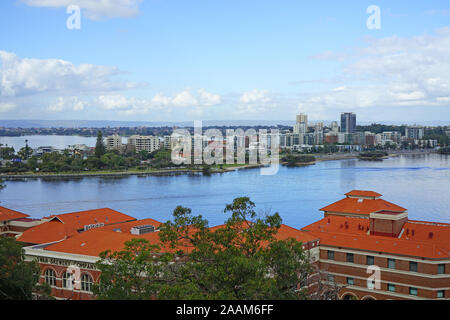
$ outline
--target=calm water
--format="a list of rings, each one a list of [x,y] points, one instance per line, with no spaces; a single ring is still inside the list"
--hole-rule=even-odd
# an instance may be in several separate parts
[[[33,148],[37,148],[43,146],[52,146],[59,149],[64,149],[69,145],[80,144],[84,144],[90,147],[94,147],[96,143],[96,137],[69,136],[51,135],[34,135],[30,136],[8,137],[0,136],[0,144],[9,146],[14,148],[16,152],[25,146],[25,140],[28,140],[29,147]],[[123,143],[126,143],[127,138],[123,138]]]
[[[0,136],[0,143],[14,148],[17,153],[22,147],[25,147],[25,140],[28,140],[29,147],[33,148],[37,148],[41,146],[51,146],[55,147],[59,149],[65,149],[68,145],[81,144],[85,144],[90,147],[94,147],[96,143],[96,137],[69,136],[49,135],[34,135],[30,136],[8,137]]]
[[[407,208],[411,219],[422,219],[431,221],[450,222],[450,157],[433,154],[431,155],[413,155],[390,158],[382,162],[367,162],[356,160],[324,161],[313,166],[294,168],[281,167],[279,173],[273,176],[261,176],[258,168],[208,176],[197,175],[108,178],[88,177],[76,179],[54,180],[46,178],[26,179],[19,181],[6,181],[7,187],[0,192],[1,205],[27,213],[37,218],[54,213],[63,213],[82,210],[107,207],[126,213],[137,218],[149,217],[162,221],[170,219],[172,211],[178,204],[192,208],[194,213],[204,215],[212,225],[222,224],[226,218],[223,208],[236,197],[246,195],[256,203],[258,212],[278,211],[286,224],[299,228],[313,222],[322,216],[319,209],[344,197],[344,193],[354,189],[373,190],[384,195],[385,199]]]

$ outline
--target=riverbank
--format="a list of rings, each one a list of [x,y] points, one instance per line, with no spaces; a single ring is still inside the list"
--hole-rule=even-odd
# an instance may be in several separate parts
[[[31,173],[33,172],[18,174],[0,174],[0,179],[42,178],[40,177],[49,178],[97,177],[114,177],[135,176],[168,175],[177,175],[202,173],[203,169],[196,169],[180,168],[178,169],[159,169],[123,171],[118,172],[110,171],[98,171],[71,173]],[[359,153],[341,153],[343,154],[319,155],[315,155],[315,161],[307,162],[300,162],[295,164],[296,167],[302,167],[316,164],[316,163],[324,161],[332,161],[352,159],[359,159]],[[241,165],[237,164],[231,165],[223,164],[221,168],[217,166],[211,167],[209,174],[218,173],[224,173],[239,170],[265,167],[261,164],[251,164]],[[391,151],[386,158],[391,157],[397,157],[401,155],[412,155],[436,153],[436,150],[413,150],[411,151]],[[287,162],[281,162],[280,165],[287,165]]]
[[[311,162],[303,163],[300,162],[295,165],[300,167],[303,166],[312,165],[319,162],[326,161],[348,160],[351,159],[359,159],[360,152],[352,153],[345,153],[323,154],[311,154],[315,157],[315,161]],[[437,153],[437,151],[433,149],[428,149],[424,150],[420,149],[421,150],[413,150],[409,151],[402,150],[396,151],[392,151],[386,156],[382,159],[386,159],[390,157],[398,157],[402,155],[413,155],[426,154]],[[282,161],[281,165],[286,165],[288,164]]]
[[[116,172],[112,171],[96,171],[90,172],[68,173],[36,173],[14,174],[0,174],[0,178],[5,179],[41,178],[66,178],[89,177],[113,177],[136,176],[166,175],[179,175],[186,174],[203,173],[202,169],[193,169],[182,168],[178,169],[162,169],[127,171]],[[245,169],[259,168],[265,165],[255,164],[257,165],[233,165],[223,168],[211,168],[210,173],[222,173]]]

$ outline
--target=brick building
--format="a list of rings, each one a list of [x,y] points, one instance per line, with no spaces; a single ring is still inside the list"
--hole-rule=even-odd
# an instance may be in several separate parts
[[[409,220],[405,209],[380,199],[381,195],[365,191],[351,191],[346,198],[322,209],[326,213],[324,218],[302,229],[320,238],[320,250],[319,269],[328,274],[328,281],[336,283],[340,288],[339,295],[340,299],[448,299],[450,295],[450,224]],[[374,274],[374,266],[379,272],[379,282],[377,286],[369,277]],[[388,205],[392,211],[385,209]]]
[[[302,242],[315,271],[310,276],[306,284],[312,294],[322,298],[328,296],[325,291],[334,289],[339,299],[450,299],[450,224],[433,222],[409,220],[407,210],[402,207],[381,199],[381,194],[371,191],[354,190],[346,194],[345,198],[321,209],[325,217],[299,230],[282,224],[276,238],[281,239],[294,238]],[[134,238],[143,238],[154,244],[159,243],[158,228],[161,223],[152,219],[139,220],[110,209],[99,209],[48,217],[45,222],[24,232],[18,239],[26,244],[25,255],[28,260],[37,260],[41,268],[41,282],[47,282],[52,288],[52,294],[59,299],[93,299],[91,288],[100,275],[94,264],[99,260],[99,253],[106,250],[118,251],[122,249],[125,242]]]

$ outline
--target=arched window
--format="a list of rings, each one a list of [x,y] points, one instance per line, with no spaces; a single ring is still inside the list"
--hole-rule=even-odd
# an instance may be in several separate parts
[[[92,277],[88,274],[83,274],[81,278],[81,290],[84,291],[91,292],[93,281]]]
[[[45,283],[46,283],[51,286],[55,286],[56,284],[56,275],[54,271],[55,270],[50,269],[46,269],[45,274]]]
[[[73,275],[71,273],[67,272],[66,272],[63,274],[62,283],[63,288],[69,289],[73,289]]]

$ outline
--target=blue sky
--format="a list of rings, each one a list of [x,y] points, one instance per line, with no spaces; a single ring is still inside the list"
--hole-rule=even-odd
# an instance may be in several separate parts
[[[339,1],[236,0],[106,0],[102,2],[82,0],[16,0],[0,2],[0,119],[71,119],[173,121],[188,120],[293,119],[298,112],[307,112],[312,120],[337,120],[340,112],[354,111],[361,121],[399,121],[450,120],[450,3],[446,1],[344,1]],[[71,4],[78,5],[82,11],[80,30],[68,30],[66,7]],[[370,15],[365,11],[372,4],[381,9],[381,30],[369,30],[365,24]]]

